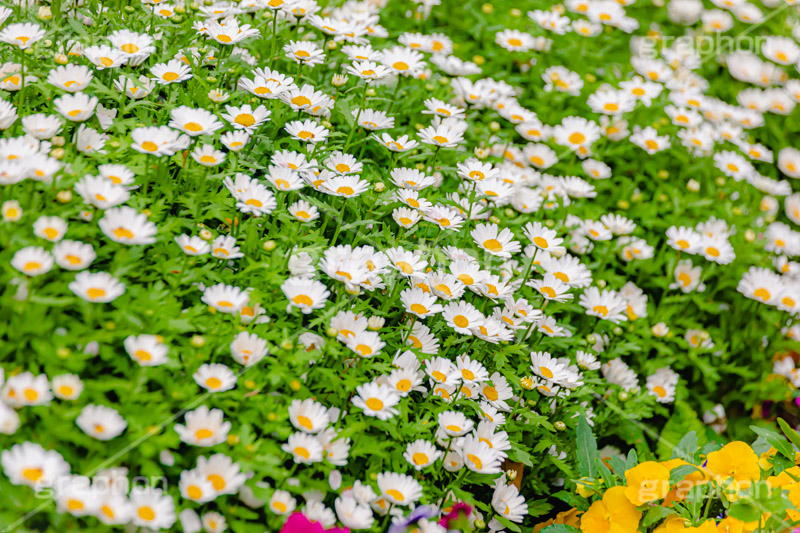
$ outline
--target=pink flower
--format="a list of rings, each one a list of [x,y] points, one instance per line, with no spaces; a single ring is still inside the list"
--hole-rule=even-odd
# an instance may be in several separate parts
[[[462,502],[458,502],[453,505],[452,510],[439,521],[439,524],[448,529],[448,530],[454,528],[461,521],[468,518],[472,512],[471,506]]]
[[[284,524],[280,532],[281,533],[349,533],[349,528],[339,528],[335,527],[326,529],[318,522],[312,522],[306,518],[301,512],[294,512],[287,520]]]

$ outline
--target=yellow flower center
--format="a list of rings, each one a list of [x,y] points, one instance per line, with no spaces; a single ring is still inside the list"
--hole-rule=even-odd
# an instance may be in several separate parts
[[[156,515],[154,511],[151,507],[147,506],[140,506],[137,511],[137,515],[143,520],[147,521],[151,521],[155,519]]]
[[[570,143],[578,145],[583,144],[586,140],[586,138],[584,134],[580,132],[575,132],[570,135],[569,135],[568,139]]]
[[[465,328],[469,326],[470,322],[465,316],[461,315],[458,315],[453,318],[453,322],[457,327],[461,328]]]
[[[369,398],[364,402],[368,408],[373,411],[380,411],[384,408],[384,403],[380,399],[376,398]]]

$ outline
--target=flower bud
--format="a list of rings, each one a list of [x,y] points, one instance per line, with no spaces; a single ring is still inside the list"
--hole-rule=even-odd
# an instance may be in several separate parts
[[[669,331],[669,327],[663,322],[659,322],[651,327],[651,332],[654,336],[659,337],[664,337]]]
[[[580,496],[584,498],[588,498],[592,496],[595,492],[594,487],[594,482],[589,478],[584,477],[576,482],[576,493]]]

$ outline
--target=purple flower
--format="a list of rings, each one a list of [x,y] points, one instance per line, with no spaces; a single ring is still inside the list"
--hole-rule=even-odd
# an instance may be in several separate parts
[[[398,523],[393,524],[389,529],[387,533],[402,533],[406,532],[409,526],[424,518],[429,518],[435,515],[435,510],[431,507],[423,505],[418,507]]]

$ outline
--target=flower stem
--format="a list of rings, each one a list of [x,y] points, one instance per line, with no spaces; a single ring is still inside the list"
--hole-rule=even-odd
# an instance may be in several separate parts
[[[274,9],[273,13],[272,28],[272,39],[270,51],[269,66],[271,68],[273,64],[275,57],[275,49],[277,38],[277,23],[278,11]]]
[[[349,133],[342,152],[346,153],[349,146],[352,140],[354,134],[358,127],[358,123],[360,118],[361,113],[366,103],[368,84],[365,82],[362,94],[362,103],[359,107],[352,127]]]
[[[335,246],[337,238],[344,224],[344,217],[347,205],[347,198],[343,198],[342,207],[340,211],[337,223],[337,227],[332,240],[331,239],[331,243]]]
[[[435,163],[439,152],[441,148],[441,146],[437,146],[435,150],[431,155],[431,156],[426,164],[426,168],[431,168],[431,172],[435,170],[433,166]]]

